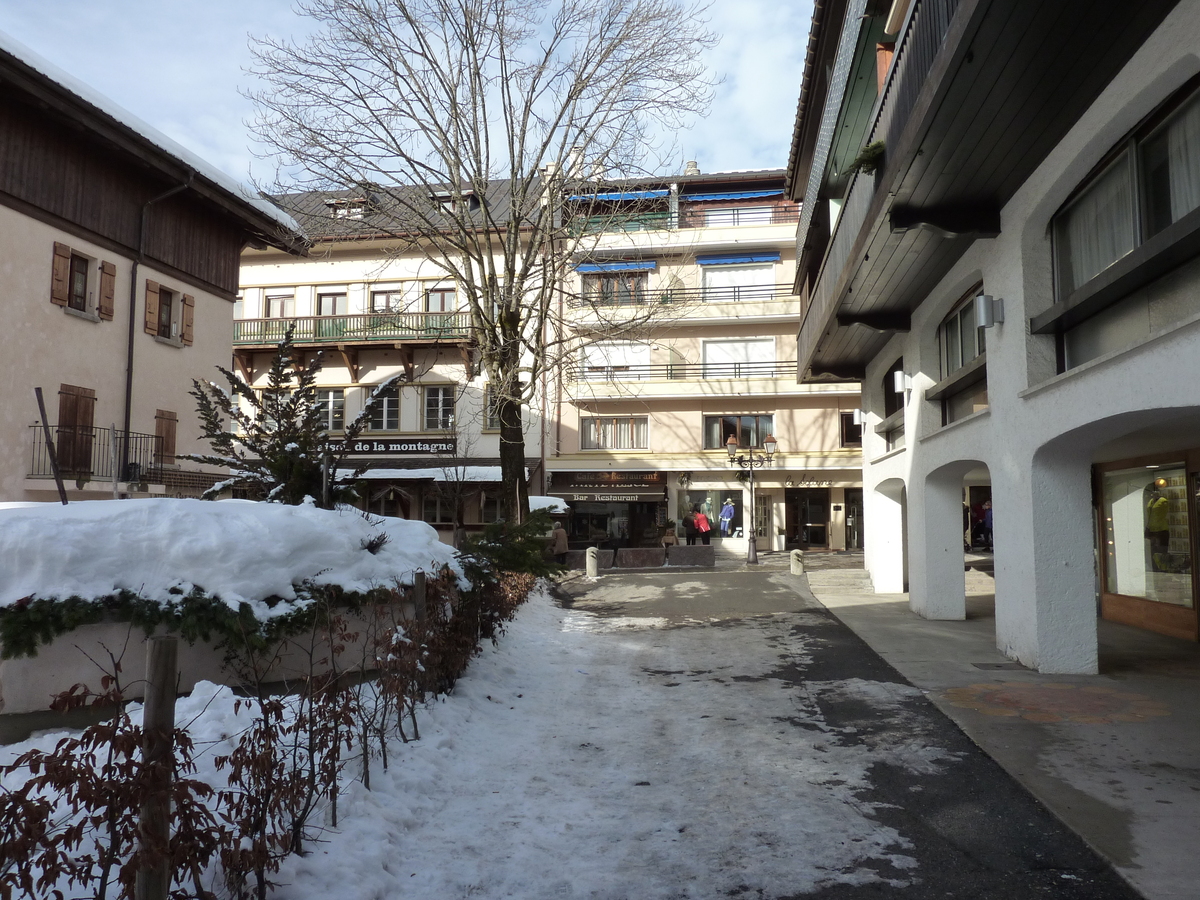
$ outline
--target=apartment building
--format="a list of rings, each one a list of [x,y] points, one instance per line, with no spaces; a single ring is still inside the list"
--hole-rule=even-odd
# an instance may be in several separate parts
[[[795,341],[803,305],[793,289],[798,205],[785,197],[783,169],[704,174],[693,163],[683,176],[598,187],[579,196],[587,214],[566,215],[568,229],[596,237],[577,253],[573,273],[565,286],[565,326],[578,345],[550,401],[546,456],[549,494],[564,498],[571,510],[568,528],[572,546],[658,546],[669,529],[685,540],[682,520],[689,510],[702,510],[712,522],[711,538],[723,553],[745,555],[751,527],[751,470],[730,461],[730,441],[737,457],[764,459],[769,436],[776,442],[772,459],[753,471],[753,525],[760,551],[796,547],[833,550],[861,546],[862,515],[857,384],[799,384]]]
[[[0,133],[0,241],[6,253],[0,283],[7,320],[0,337],[9,387],[0,406],[0,501],[50,501],[59,499],[49,449],[53,445],[67,499],[198,495],[220,475],[179,459],[183,453],[206,451],[189,392],[193,378],[210,378],[229,358],[240,249],[249,242],[276,247],[281,256],[304,252],[304,240],[290,217],[10,38],[0,35]],[[35,387],[43,392],[44,417],[35,399]]]
[[[1199,637],[1194,559],[1200,482],[1200,262],[1200,57],[1200,5],[1196,2],[1049,4],[1028,0],[904,0],[892,4],[834,0],[816,8],[789,170],[789,194],[807,199],[798,232],[797,286],[807,299],[799,332],[798,365],[805,383],[863,382],[867,568],[879,592],[909,591],[912,609],[927,618],[964,618],[964,509],[990,500],[994,549],[996,645],[1010,657],[1046,673],[1094,673],[1098,666],[1097,616],[1192,640]]]
[[[423,520],[435,526],[445,541],[453,541],[456,530],[477,528],[497,518],[501,488],[499,424],[474,345],[470,317],[456,285],[429,255],[394,236],[395,220],[380,198],[365,192],[343,191],[287,196],[279,201],[299,219],[314,242],[308,258],[298,259],[276,247],[246,249],[241,260],[242,293],[236,305],[233,342],[234,365],[251,386],[264,386],[276,346],[289,329],[303,358],[321,353],[318,393],[329,432],[336,436],[364,407],[370,395],[384,382],[397,381],[383,392],[367,428],[346,457],[348,465],[364,468],[364,507],[378,514]],[[542,486],[541,440],[544,422],[539,404],[525,407],[523,421],[528,473],[535,494]]]

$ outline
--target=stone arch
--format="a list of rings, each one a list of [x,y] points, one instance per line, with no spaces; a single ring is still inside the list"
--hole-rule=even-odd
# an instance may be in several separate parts
[[[907,490],[903,478],[895,477],[886,479],[864,494],[864,506],[865,564],[877,593],[902,593],[908,590]]]
[[[910,605],[913,611],[926,618],[960,620],[966,617],[963,498],[965,478],[973,472],[987,471],[987,464],[977,459],[960,459],[944,463],[926,474],[919,495],[914,495],[910,513],[913,525],[910,541],[911,570]]]

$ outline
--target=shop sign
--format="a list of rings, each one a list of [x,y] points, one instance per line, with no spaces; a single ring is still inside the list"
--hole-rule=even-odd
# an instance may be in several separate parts
[[[554,486],[568,490],[572,488],[622,488],[666,486],[666,472],[641,472],[601,471],[592,472],[555,473]]]
[[[643,494],[616,494],[588,493],[586,494],[569,494],[563,498],[574,502],[575,501],[616,502],[635,502],[655,498],[646,496]]]
[[[344,452],[354,455],[372,455],[376,454],[399,455],[413,455],[457,453],[457,438],[443,438],[441,439],[360,439],[349,442],[331,442],[331,448],[336,452]]]

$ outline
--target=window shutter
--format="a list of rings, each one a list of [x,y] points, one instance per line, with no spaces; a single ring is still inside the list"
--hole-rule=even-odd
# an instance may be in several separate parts
[[[60,383],[57,436],[57,446],[60,468],[70,473],[89,473],[91,469],[91,448],[93,436],[94,408],[96,397],[95,390]]]
[[[175,464],[176,448],[177,414],[172,411],[157,409],[155,418],[156,435],[159,439],[159,450],[161,454],[161,460],[163,464],[171,465]]]
[[[100,265],[100,280],[99,301],[97,309],[97,313],[102,320],[112,321],[114,317],[114,309],[116,266],[112,262],[103,261]]]
[[[147,278],[145,296],[145,312],[144,329],[147,334],[157,335],[158,331],[159,305],[159,284]]]
[[[71,248],[67,245],[55,242],[53,246],[51,299],[54,304],[64,306],[68,305],[70,272]]]
[[[184,294],[182,300],[182,332],[181,337],[182,343],[186,346],[191,346],[193,342],[193,332],[195,297],[189,294]]]

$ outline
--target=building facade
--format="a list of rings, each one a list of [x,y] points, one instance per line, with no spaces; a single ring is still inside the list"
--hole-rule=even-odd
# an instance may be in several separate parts
[[[499,422],[473,344],[470,316],[454,282],[427,256],[371,227],[373,213],[365,199],[345,192],[296,196],[280,201],[295,213],[315,242],[308,258],[300,260],[276,248],[247,249],[242,256],[242,294],[237,304],[232,345],[238,373],[252,386],[264,386],[275,349],[290,327],[298,350],[306,358],[321,352],[318,397],[325,407],[326,427],[334,437],[357,415],[380,384],[396,379],[386,390],[360,439],[350,449],[346,464],[363,469],[364,508],[379,514],[423,520],[436,527],[444,541],[454,541],[456,531],[476,529],[497,518],[501,491]],[[527,471],[535,494],[543,484],[541,445],[544,424],[540,403],[525,406],[523,418]]]
[[[814,216],[801,222],[798,282],[808,301],[799,335],[799,363],[806,381],[863,380],[866,561],[877,591],[909,591],[912,608],[926,618],[964,618],[963,546],[981,537],[994,544],[996,645],[1010,657],[1044,672],[1091,673],[1098,667],[1097,615],[1195,641],[1198,587],[1193,573],[1200,463],[1200,409],[1195,388],[1200,344],[1199,181],[1200,66],[1196,2],[1089,5],[1086,16],[1061,16],[1046,3],[920,0],[877,8],[853,1],[824,5],[815,20],[789,172],[791,193],[808,197]],[[874,145],[879,161],[872,171],[850,163]]]
[[[571,509],[569,529],[572,546],[658,546],[668,531],[685,541],[684,517],[691,511],[703,511],[712,524],[711,538],[726,553],[744,555],[751,526],[750,471],[731,463],[727,447],[731,437],[740,457],[763,456],[768,435],[776,438],[778,448],[770,464],[754,470],[753,516],[759,549],[861,547],[862,521],[857,385],[798,384],[795,340],[802,304],[794,292],[796,205],[784,196],[783,170],[703,174],[693,167],[688,175],[622,186],[598,197],[611,204],[600,226],[604,233],[579,253],[566,294],[565,327],[578,344],[550,401],[552,423],[547,439],[548,494],[564,498]],[[595,214],[597,197],[588,197],[588,210]]]
[[[206,451],[189,392],[193,378],[210,378],[228,360],[240,249],[248,242],[276,245],[282,253],[303,252],[304,241],[289,217],[16,43],[0,35],[0,76],[7,86],[0,104],[4,141],[0,147],[0,241],[6,252],[0,280],[8,321],[0,337],[10,389],[0,407],[0,501],[41,501],[59,498],[47,444],[54,446],[67,498],[74,500],[120,496],[197,496],[219,477],[179,458],[182,454]],[[33,389],[42,389],[44,420]]]

